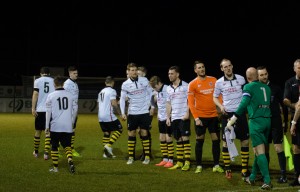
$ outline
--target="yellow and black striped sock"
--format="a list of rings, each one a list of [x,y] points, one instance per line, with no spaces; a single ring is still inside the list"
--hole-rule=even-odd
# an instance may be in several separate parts
[[[140,137],[142,138],[143,149],[145,157],[146,158],[150,158],[150,141],[148,136],[144,136]]]
[[[173,142],[167,142],[168,152],[168,158],[173,160],[174,158],[174,146]]]
[[[71,147],[66,147],[65,150],[65,152],[67,159],[72,159],[73,155],[72,156],[72,151]]]
[[[54,151],[51,151],[51,156],[52,162],[54,167],[58,167],[58,164],[59,154],[58,150]]]
[[[160,148],[163,158],[168,158],[168,147],[166,141],[161,141],[160,144]]]
[[[71,148],[74,149],[75,136],[75,132],[73,132],[71,140]]]
[[[51,140],[50,136],[46,136],[45,139],[45,148],[44,146],[45,153],[49,154],[47,153],[49,153]]]
[[[183,141],[184,151],[184,158],[186,161],[190,161],[191,153],[191,145],[188,139],[187,141]]]
[[[229,152],[227,147],[223,147],[222,149],[222,153],[223,159],[225,170],[231,170],[230,165],[230,157]]]
[[[182,162],[183,162],[184,152],[184,146],[182,142],[177,142],[176,151],[177,161]]]
[[[118,131],[114,131],[110,138],[109,143],[111,145],[116,142],[116,140],[120,137],[122,132]]]
[[[249,153],[249,147],[241,147],[242,164],[242,173],[246,173],[248,170]]]
[[[110,135],[108,134],[104,134],[103,138],[102,139],[102,145],[104,146],[109,143],[110,139]]]
[[[40,137],[38,137],[34,136],[34,149],[35,153],[38,153],[40,142]]]
[[[128,153],[129,157],[134,158],[136,157],[134,157],[135,153],[136,139],[136,137],[133,137],[129,136],[128,139]]]

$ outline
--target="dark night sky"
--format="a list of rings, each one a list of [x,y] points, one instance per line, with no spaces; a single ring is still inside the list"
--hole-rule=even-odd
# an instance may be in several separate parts
[[[20,84],[21,75],[38,75],[40,66],[61,67],[66,68],[70,65],[79,66],[79,76],[97,77],[110,75],[124,77],[127,63],[132,62],[146,66],[149,71],[148,76],[159,75],[167,81],[167,69],[173,65],[180,65],[182,72],[182,79],[188,82],[195,77],[193,70],[193,60],[200,59],[206,64],[207,74],[215,76],[219,78],[222,74],[219,68],[219,62],[224,57],[231,59],[234,65],[234,72],[244,75],[247,67],[265,65],[269,68],[270,79],[281,85],[288,78],[294,74],[292,68],[294,60],[300,57],[300,40],[299,25],[300,21],[299,8],[300,3],[296,1],[262,2],[256,3],[252,1],[211,1],[204,3],[190,3],[186,1],[176,1],[166,0],[159,2],[154,1],[134,3],[111,1],[90,1],[51,1],[26,4],[25,2],[21,4],[13,3],[2,7],[2,18],[0,38],[1,85]],[[4,66],[9,70],[3,70]]]

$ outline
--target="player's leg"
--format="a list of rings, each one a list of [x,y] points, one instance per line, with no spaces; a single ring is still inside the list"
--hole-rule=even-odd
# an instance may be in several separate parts
[[[158,164],[157,162],[156,166],[163,166],[168,163],[168,146],[166,138],[167,136],[166,132],[167,130],[166,121],[159,121],[158,123],[159,133],[160,149],[162,155],[162,159]]]

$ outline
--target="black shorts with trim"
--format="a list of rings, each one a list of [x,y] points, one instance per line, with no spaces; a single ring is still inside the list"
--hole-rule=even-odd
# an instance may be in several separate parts
[[[239,116],[234,126],[234,130],[236,135],[236,139],[238,139],[241,141],[245,140],[249,140],[249,129],[248,122],[245,112],[244,114]],[[227,115],[222,115],[221,119],[222,123],[222,131],[223,129],[222,136],[222,140],[225,141],[226,141],[225,134],[225,127],[227,126],[228,120],[235,114],[233,113],[227,112]]]
[[[189,136],[191,135],[190,126],[190,119],[186,120],[178,119],[171,121],[171,125],[172,133],[175,139],[178,140],[183,136]]]
[[[45,130],[46,120],[46,112],[37,112],[38,115],[35,119],[35,130],[39,130],[41,131]]]
[[[71,147],[71,140],[73,133],[59,132],[51,132],[50,130],[50,134],[51,140],[52,150],[57,150],[60,144],[64,147],[62,148]]]
[[[169,134],[167,135],[172,136],[172,129],[170,125],[169,127],[166,123],[166,120],[162,121],[158,121],[159,133],[164,134]]]
[[[135,130],[139,128],[141,129],[148,130],[150,129],[151,119],[149,113],[145,113],[145,114],[132,115],[128,115],[127,120],[127,126],[129,131],[131,131]]]
[[[110,132],[120,130],[122,130],[122,125],[119,120],[119,119],[114,120],[116,121],[106,122],[99,122],[101,129],[104,132]]]
[[[196,122],[195,125],[195,131],[197,136],[200,136],[205,134],[206,132],[206,128],[208,129],[209,133],[216,133],[219,138],[220,131],[219,124],[219,122],[218,117],[214,117],[204,118],[199,117],[202,123],[202,127],[201,125],[196,125]]]

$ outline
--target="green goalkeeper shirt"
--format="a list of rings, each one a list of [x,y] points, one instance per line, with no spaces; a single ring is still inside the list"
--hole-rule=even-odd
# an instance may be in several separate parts
[[[245,111],[247,108],[248,114],[248,118],[251,119],[258,118],[260,117],[267,118],[271,117],[270,103],[271,99],[271,91],[268,85],[262,83],[258,81],[253,81],[253,82],[246,84],[243,89],[243,95],[242,100],[236,112],[235,112],[238,116],[242,115]]]

